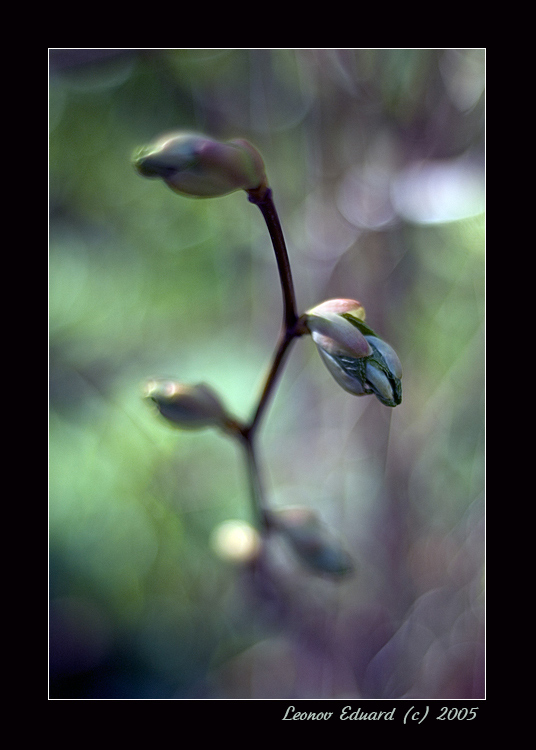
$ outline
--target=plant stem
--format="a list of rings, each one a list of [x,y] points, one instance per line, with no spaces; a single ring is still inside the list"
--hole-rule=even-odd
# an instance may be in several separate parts
[[[272,192],[270,188],[263,188],[260,193],[257,189],[248,191],[249,200],[260,208],[268,228],[276,257],[283,295],[284,309],[284,324],[287,329],[291,329],[296,323],[298,319],[294,287],[288,254],[280,222],[272,197]]]
[[[273,201],[271,189],[264,185],[257,189],[248,191],[248,197],[250,201],[259,207],[265,220],[271,238],[279,272],[284,307],[282,327],[273,360],[262,393],[252,420],[246,430],[248,437],[252,438],[256,430],[274,387],[278,375],[291,343],[297,337],[307,332],[303,321],[298,314],[294,287],[288,253],[278,214]]]
[[[299,334],[296,331],[296,326],[291,329],[283,328],[281,332],[277,347],[275,351],[271,366],[265,381],[264,387],[256,408],[255,412],[247,429],[247,433],[251,438],[255,434],[270,397],[275,385],[283,363],[289,350],[290,345]]]
[[[248,191],[249,200],[259,207],[265,220],[271,239],[277,262],[283,297],[283,319],[280,333],[271,365],[265,381],[264,387],[251,420],[247,425],[235,426],[246,454],[252,504],[260,528],[265,530],[269,529],[269,516],[266,510],[255,452],[255,437],[262,416],[265,410],[290,347],[295,338],[308,333],[303,317],[298,316],[294,287],[288,254],[279,218],[272,197],[271,189],[263,185],[257,189]]]
[[[260,475],[255,452],[254,441],[250,438],[245,438],[243,442],[245,452],[251,500],[253,508],[253,513],[256,518],[259,529],[266,531],[269,527],[269,515],[265,506],[264,497]]]

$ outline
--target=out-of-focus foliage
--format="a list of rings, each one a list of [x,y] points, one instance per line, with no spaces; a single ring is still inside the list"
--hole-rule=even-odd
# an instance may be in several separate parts
[[[91,698],[477,698],[483,695],[484,220],[483,215],[484,49],[62,50],[50,52],[50,697]],[[274,504],[309,506],[345,539],[359,570],[341,584],[314,577],[280,548],[256,568],[218,558],[212,541],[219,523],[251,521],[245,470],[237,447],[217,432],[176,432],[151,412],[141,398],[141,382],[152,376],[213,386],[236,416],[247,418],[256,400],[279,330],[282,306],[275,261],[261,215],[242,192],[208,201],[178,197],[162,183],[140,179],[129,162],[133,149],[172,129],[198,130],[217,138],[246,138],[262,152],[287,240],[301,312],[330,297],[360,299],[372,327],[396,348],[403,365],[403,401],[395,410],[341,391],[323,366],[310,339],[297,340],[259,438],[267,494]]]

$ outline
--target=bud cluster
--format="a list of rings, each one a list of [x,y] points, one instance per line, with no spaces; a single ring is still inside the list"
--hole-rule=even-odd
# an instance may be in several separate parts
[[[133,157],[134,166],[142,176],[160,178],[174,191],[182,195],[200,198],[222,196],[237,190],[246,190],[250,201],[258,205],[267,223],[278,263],[285,308],[283,329],[265,387],[251,422],[243,425],[229,415],[217,394],[206,384],[190,385],[163,378],[152,378],[144,385],[144,396],[170,424],[183,429],[219,428],[238,439],[246,451],[253,503],[261,531],[270,531],[280,535],[304,564],[317,573],[341,577],[353,570],[351,558],[312,510],[301,506],[270,511],[265,505],[253,448],[255,430],[290,342],[303,334],[310,333],[324,363],[339,385],[352,394],[360,396],[373,394],[385,405],[393,407],[401,403],[401,363],[394,350],[365,323],[365,311],[360,302],[352,299],[330,299],[312,308],[300,317],[297,311],[289,261],[282,232],[267,181],[263,159],[255,148],[244,139],[222,142],[197,134],[181,132],[167,135],[136,151]],[[213,539],[213,546],[222,556],[239,561],[255,561],[260,553],[262,539],[255,529],[242,522],[232,521],[219,528]]]

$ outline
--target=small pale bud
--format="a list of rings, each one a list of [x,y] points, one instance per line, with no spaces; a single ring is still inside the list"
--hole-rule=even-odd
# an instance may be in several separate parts
[[[349,555],[323,524],[313,511],[307,508],[296,506],[277,510],[271,514],[272,526],[281,533],[297,557],[309,568],[315,572],[341,577],[351,572],[354,566]]]
[[[260,534],[251,524],[240,520],[227,520],[215,528],[211,536],[211,547],[218,556],[227,561],[237,563],[248,563],[254,561],[259,555],[262,545]]]
[[[155,403],[161,415],[174,425],[186,429],[198,429],[211,426],[224,427],[228,420],[228,416],[217,395],[205,384],[189,385],[166,379],[151,379],[145,383],[143,394],[145,398]]]
[[[263,160],[258,151],[246,141],[240,140],[221,142],[202,135],[187,133],[173,133],[161,137],[154,143],[138,149],[133,156],[133,164],[142,176],[162,178],[171,189],[180,194],[192,197],[213,197],[222,196],[240,189],[251,190],[267,184]]]

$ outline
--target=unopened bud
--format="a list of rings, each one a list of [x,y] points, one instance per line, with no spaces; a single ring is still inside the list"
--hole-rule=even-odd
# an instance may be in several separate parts
[[[145,398],[155,403],[161,415],[176,426],[187,429],[198,429],[211,426],[224,427],[229,419],[225,409],[216,394],[206,384],[188,385],[165,379],[151,379],[145,384],[143,394]]]
[[[240,189],[251,190],[267,184],[263,160],[258,151],[245,140],[236,140],[221,142],[202,135],[187,133],[173,133],[161,137],[154,143],[138,149],[133,156],[133,164],[142,176],[162,178],[171,189],[180,194],[192,197],[213,197],[222,196]]]
[[[370,355],[372,350],[361,331],[350,322],[353,318],[364,320],[365,314],[364,307],[358,302],[353,300],[338,299],[327,301],[309,310],[306,315],[306,324],[316,344],[332,355],[344,355],[358,358]],[[350,318],[343,317],[343,313]]]
[[[399,359],[392,347],[377,336],[365,322],[365,311],[361,304],[353,300],[329,300],[307,312],[307,325],[317,346],[320,356],[335,379],[345,390],[357,396],[373,394],[385,405],[393,407],[401,403],[402,395],[401,383],[402,369]]]
[[[354,566],[350,556],[322,523],[316,514],[308,508],[297,506],[276,510],[271,515],[271,522],[273,527],[280,532],[296,555],[307,567],[316,572],[336,576],[342,576],[351,572]]]

